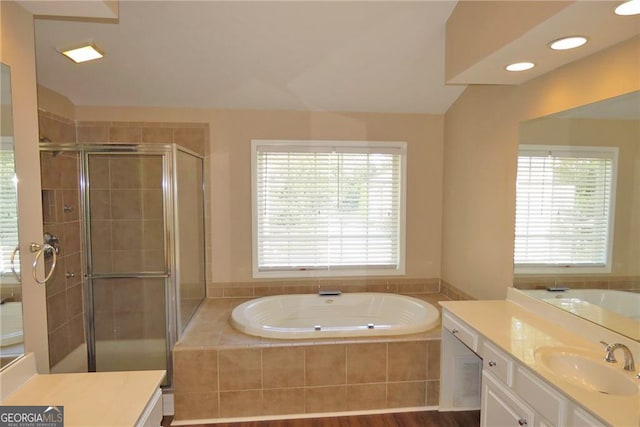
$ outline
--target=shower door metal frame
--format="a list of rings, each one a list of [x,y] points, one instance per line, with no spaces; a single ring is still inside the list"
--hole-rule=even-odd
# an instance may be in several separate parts
[[[177,144],[172,144],[172,163],[173,171],[172,180],[173,188],[178,189],[178,174],[177,172],[178,150],[198,159],[202,165],[201,195],[203,203],[202,222],[203,220],[202,228],[206,234],[206,212],[205,177],[204,156],[201,155]],[[180,338],[185,326],[182,322],[180,299],[180,269],[176,267],[174,276],[176,301],[175,305],[176,315],[176,340]],[[179,211],[178,207],[179,199],[178,195],[172,198],[173,213],[174,211],[173,220],[175,221],[174,232],[174,245],[175,249],[173,252],[175,266],[180,266],[180,251],[176,249],[179,241],[180,243],[180,229],[177,225],[179,222]],[[206,295],[207,270],[206,264],[206,237],[202,251],[202,259],[204,270],[204,275],[205,299]]]
[[[176,229],[174,220],[175,206],[173,191],[175,183],[175,156],[176,144],[137,144],[107,143],[85,144],[61,143],[40,143],[40,151],[57,152],[78,152],[80,161],[79,180],[80,203],[83,215],[81,221],[84,249],[82,253],[84,286],[85,332],[89,372],[96,372],[95,319],[93,305],[93,279],[141,278],[163,278],[165,282],[165,328],[166,333],[165,340],[166,345],[165,352],[168,385],[164,388],[173,389],[171,350],[178,338],[177,295],[175,242]],[[163,174],[162,178],[163,194],[163,214],[165,233],[164,243],[165,261],[164,273],[152,272],[97,274],[92,274],[91,235],[91,223],[88,166],[89,154],[142,155],[163,155]],[[201,158],[201,156],[180,147],[181,150]]]

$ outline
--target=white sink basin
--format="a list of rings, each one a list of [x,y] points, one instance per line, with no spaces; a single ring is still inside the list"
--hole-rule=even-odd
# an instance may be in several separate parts
[[[603,394],[629,396],[640,394],[640,380],[634,378],[635,373],[624,371],[621,363],[611,364],[604,361],[604,350],[601,361],[594,354],[580,349],[570,348],[547,347],[536,350],[535,355],[536,361],[550,371],[564,380],[585,389]]]

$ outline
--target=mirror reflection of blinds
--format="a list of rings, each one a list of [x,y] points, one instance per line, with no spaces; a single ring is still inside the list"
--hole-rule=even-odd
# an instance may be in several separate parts
[[[516,228],[514,261],[516,265],[535,266],[606,266],[608,262],[612,214],[611,206],[613,198],[616,150],[605,147],[582,147],[566,150],[556,147],[545,147],[525,146],[519,152],[517,173]]]
[[[259,271],[280,270],[333,270],[359,268],[398,268],[400,261],[401,181],[401,149],[396,147],[336,146],[271,146],[257,145],[256,161],[257,249]]]
[[[11,272],[10,265],[10,259],[12,254],[18,243],[17,208],[17,199],[13,148],[9,149],[0,149],[0,274],[8,274]],[[19,266],[18,257],[16,257],[15,269],[19,272]]]

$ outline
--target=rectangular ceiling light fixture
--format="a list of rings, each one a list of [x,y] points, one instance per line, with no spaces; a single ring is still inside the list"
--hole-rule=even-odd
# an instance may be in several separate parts
[[[90,45],[86,45],[72,49],[64,50],[60,50],[60,54],[61,53],[69,58],[76,63],[80,63],[89,61],[101,58],[105,55],[93,44],[88,44]]]

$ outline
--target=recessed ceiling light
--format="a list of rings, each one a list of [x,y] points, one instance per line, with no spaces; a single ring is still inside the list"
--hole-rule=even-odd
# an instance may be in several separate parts
[[[615,10],[616,14],[625,16],[634,15],[640,14],[640,0],[629,0],[619,5]]]
[[[69,58],[76,63],[80,63],[89,61],[101,58],[104,56],[98,49],[95,45],[90,44],[86,45],[72,49],[64,50],[60,50],[60,54],[61,53]]]
[[[582,36],[572,36],[563,38],[554,41],[549,44],[550,48],[554,50],[567,50],[576,48],[581,46],[587,43],[587,38]]]
[[[505,69],[508,71],[513,71],[513,72],[529,70],[535,66],[535,64],[531,62],[520,62],[518,63],[514,63],[506,66]]]

